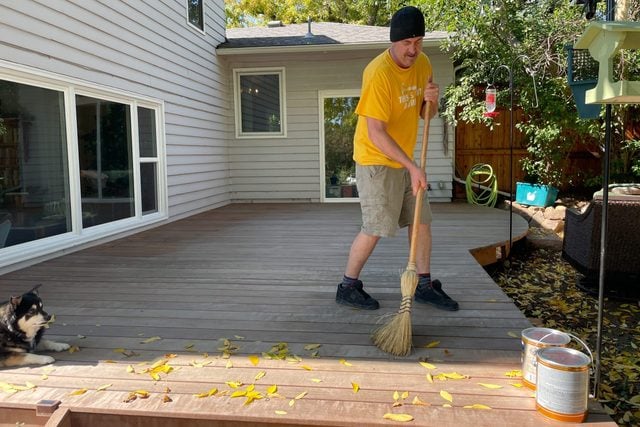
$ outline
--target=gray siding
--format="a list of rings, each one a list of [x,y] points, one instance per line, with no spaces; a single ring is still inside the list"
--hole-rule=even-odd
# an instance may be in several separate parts
[[[284,67],[286,76],[287,136],[283,138],[236,139],[232,125],[229,135],[229,145],[232,201],[319,201],[321,192],[319,100],[319,91],[332,90],[359,90],[361,85],[361,74],[367,64],[379,51],[357,50],[351,52],[296,54],[240,55],[220,57],[228,66],[228,87],[233,91],[232,70],[236,68]],[[451,201],[453,135],[451,131],[443,144],[443,121],[437,118],[431,124],[428,158],[428,175],[434,189],[429,196],[435,201]],[[453,81],[453,69],[449,58],[435,50],[427,52],[431,59],[434,69],[435,80],[443,88]],[[443,190],[438,189],[438,181],[445,186]],[[449,149],[445,155],[445,143]]]
[[[0,59],[163,101],[165,114],[169,217],[180,217],[229,203],[229,166],[226,140],[229,120],[228,83],[214,49],[224,38],[224,4],[222,0],[205,0],[205,35],[187,24],[185,0],[138,0],[134,1],[90,0],[0,0]]]

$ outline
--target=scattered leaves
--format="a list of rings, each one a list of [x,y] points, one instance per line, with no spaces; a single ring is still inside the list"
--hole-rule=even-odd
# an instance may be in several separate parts
[[[148,338],[139,342],[142,344],[147,344],[155,342],[161,340],[162,338],[158,336],[155,336]]]

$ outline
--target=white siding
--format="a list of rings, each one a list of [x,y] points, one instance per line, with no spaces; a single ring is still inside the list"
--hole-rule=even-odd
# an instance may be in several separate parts
[[[205,35],[187,24],[186,0],[137,0],[133,1],[91,0],[0,0],[0,59],[96,84],[164,101],[165,113],[169,216],[176,218],[229,203],[229,166],[226,140],[230,115],[228,81],[215,53],[215,47],[224,40],[224,0],[205,0]]]
[[[326,90],[360,90],[362,70],[379,51],[358,50],[351,52],[299,54],[240,55],[220,57],[227,63],[229,76],[234,68],[285,67],[286,75],[287,134],[286,138],[236,139],[230,131],[229,159],[230,163],[232,201],[320,201],[321,188],[319,110],[318,92]],[[450,201],[452,189],[452,166],[453,136],[450,131],[446,143],[448,150],[446,155],[443,142],[443,121],[438,118],[431,123],[428,156],[428,173],[433,189],[429,194],[433,201]],[[453,81],[453,68],[450,58],[434,50],[425,52],[430,56],[434,69],[435,81],[443,88]],[[233,83],[229,77],[228,84],[232,91]],[[445,186],[442,190],[438,188],[438,181]],[[416,158],[420,155],[418,143]]]

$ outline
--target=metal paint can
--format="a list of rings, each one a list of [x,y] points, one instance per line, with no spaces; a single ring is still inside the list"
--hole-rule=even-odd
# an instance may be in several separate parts
[[[569,348],[554,347],[540,350],[537,354],[537,374],[536,407],[539,412],[548,417],[557,420],[571,422],[583,422],[588,412],[589,367],[592,361],[590,357],[577,350]]]
[[[536,390],[536,354],[540,349],[550,347],[565,347],[571,341],[571,337],[567,334],[550,328],[533,327],[522,331],[522,374],[523,382],[527,387]]]

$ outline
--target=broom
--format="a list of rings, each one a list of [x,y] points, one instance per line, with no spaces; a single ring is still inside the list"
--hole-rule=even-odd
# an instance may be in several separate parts
[[[424,188],[419,188],[416,196],[413,226],[407,267],[401,277],[401,290],[402,298],[399,311],[383,325],[376,329],[372,336],[373,343],[383,351],[398,356],[404,356],[410,353],[412,345],[411,307],[418,281],[418,275],[416,267],[416,260],[418,228],[421,219],[422,203],[424,195]],[[426,165],[426,158],[430,119],[430,104],[428,101],[426,105],[425,122],[423,128],[421,155],[421,167],[424,172]]]

